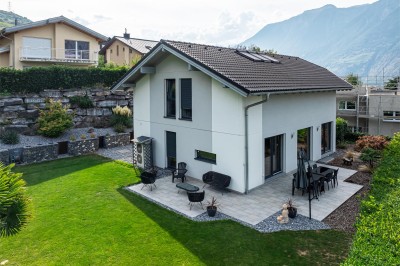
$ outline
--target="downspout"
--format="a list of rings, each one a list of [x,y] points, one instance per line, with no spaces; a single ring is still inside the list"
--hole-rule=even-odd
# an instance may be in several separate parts
[[[269,100],[270,94],[269,92],[266,96],[266,98],[261,101],[251,104],[245,107],[245,194],[248,194],[248,185],[249,187],[248,180],[249,180],[248,175],[249,171],[248,160],[249,156],[248,151],[248,112],[249,108],[253,107],[266,102]]]

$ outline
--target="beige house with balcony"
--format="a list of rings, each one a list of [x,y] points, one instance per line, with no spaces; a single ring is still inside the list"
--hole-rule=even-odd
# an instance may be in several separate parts
[[[134,38],[130,38],[130,34],[125,32],[123,37],[115,36],[104,45],[100,50],[99,54],[104,55],[105,63],[112,63],[121,66],[133,66],[135,62],[136,62],[154,47],[158,42],[156,41]]]
[[[107,40],[107,37],[96,32],[86,27],[63,16],[62,16],[35,22],[6,28],[0,30],[0,67],[9,67],[17,69],[28,68],[34,66],[47,66],[57,64],[86,67],[98,65],[98,54],[100,47],[99,43]]]

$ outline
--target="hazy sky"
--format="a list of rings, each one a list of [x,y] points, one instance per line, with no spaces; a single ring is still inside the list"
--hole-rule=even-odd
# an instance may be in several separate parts
[[[268,24],[281,21],[300,14],[306,10],[318,8],[328,4],[332,4],[338,7],[346,7],[375,2],[376,0],[251,0],[244,1],[232,0],[204,0],[200,1],[180,0],[159,1],[149,0],[118,0],[110,1],[76,0],[59,1],[55,0],[0,0],[0,10],[8,10],[11,1],[11,11],[35,21],[63,15],[96,31],[110,37],[117,35],[121,36],[126,28],[132,37],[156,40],[163,39],[179,40],[202,43],[224,45],[233,45],[241,42],[252,36],[264,26]]]

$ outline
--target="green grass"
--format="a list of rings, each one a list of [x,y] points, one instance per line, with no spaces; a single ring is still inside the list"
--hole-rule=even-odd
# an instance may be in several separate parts
[[[284,265],[337,264],[346,257],[351,235],[331,230],[291,232],[287,231],[268,234],[263,234],[232,221],[223,221],[203,223],[194,222],[160,207],[123,189],[123,186],[139,181],[132,168],[97,156],[83,156],[16,168],[16,171],[24,172],[24,178],[28,184],[28,193],[32,200],[32,217],[28,225],[17,235],[0,239],[0,261],[9,260],[8,265]]]

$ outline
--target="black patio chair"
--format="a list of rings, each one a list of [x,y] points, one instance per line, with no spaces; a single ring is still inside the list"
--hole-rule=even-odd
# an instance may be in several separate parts
[[[150,186],[150,189],[152,192],[153,184],[156,189],[155,181],[156,179],[156,173],[152,172],[148,172],[144,171],[146,172],[142,172],[140,176],[142,181],[143,185],[141,189],[141,190],[145,187]]]
[[[324,180],[327,184],[328,188],[329,191],[329,183],[331,183],[332,188],[333,186],[332,187],[333,178],[333,174],[334,173],[330,172],[326,174]]]
[[[181,179],[182,184],[186,178],[186,176],[187,170],[185,169],[179,169],[179,167],[176,171],[172,171],[172,181],[174,184],[174,179],[176,178]]]
[[[190,208],[190,210],[195,203],[199,203],[202,209],[203,209],[202,202],[204,200],[205,196],[205,192],[204,190],[201,192],[187,192]]]
[[[337,176],[338,174],[339,168],[335,170],[334,169],[333,178],[333,184],[335,188],[335,182],[337,187],[338,185],[338,180]]]

